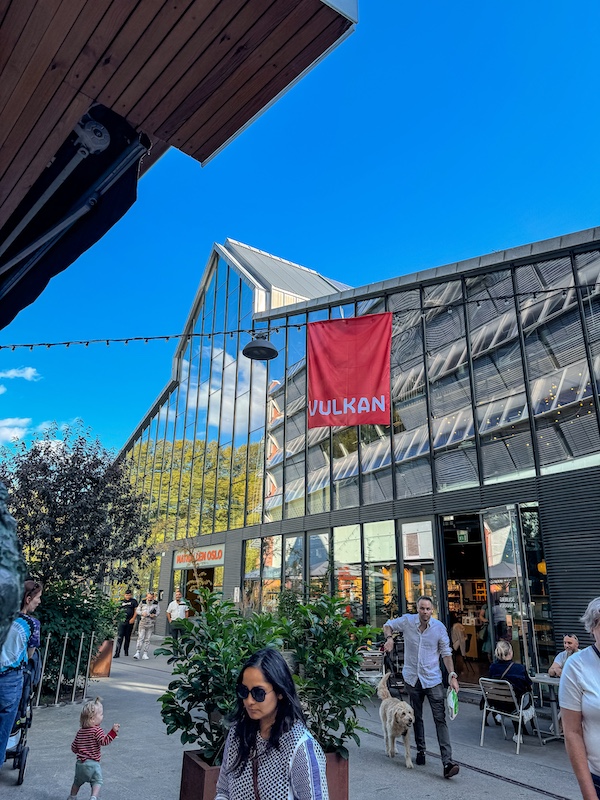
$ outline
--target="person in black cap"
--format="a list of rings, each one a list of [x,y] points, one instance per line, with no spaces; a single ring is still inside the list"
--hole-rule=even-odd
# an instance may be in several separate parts
[[[119,658],[122,645],[123,645],[125,657],[129,655],[129,647],[131,635],[133,630],[138,602],[133,598],[131,589],[128,588],[125,592],[124,597],[121,601],[121,605],[116,650],[114,654],[114,658]]]

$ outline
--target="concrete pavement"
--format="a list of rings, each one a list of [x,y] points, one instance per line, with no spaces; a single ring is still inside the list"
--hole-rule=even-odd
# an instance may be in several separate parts
[[[427,707],[425,720],[428,753],[426,766],[407,770],[402,757],[391,760],[385,756],[376,700],[359,712],[362,722],[370,731],[361,735],[361,746],[350,746],[350,800],[388,799],[402,795],[414,800],[443,797],[447,800],[480,800],[484,798],[514,797],[520,800],[576,800],[580,795],[562,743],[554,741],[540,747],[536,736],[527,738],[517,757],[513,741],[503,741],[501,728],[492,725],[486,729],[485,747],[479,748],[481,713],[476,703],[461,702],[459,715],[450,725],[455,760],[461,765],[461,773],[455,778],[444,781],[433,721]],[[105,710],[104,725],[106,731],[115,722],[121,723],[121,731],[115,742],[103,749],[102,765],[104,776],[102,800],[178,800],[183,747],[178,736],[167,736],[160,715],[160,705],[155,701],[169,683],[170,669],[164,656],[141,662],[122,657],[113,662],[111,677],[92,682],[88,696],[102,696]],[[80,704],[36,709],[29,737],[30,752],[23,786],[15,786],[16,775],[8,761],[0,771],[0,794],[3,800],[65,800],[69,793],[75,766],[70,744],[78,728]],[[90,797],[87,785],[80,790],[79,798]],[[160,646],[161,638],[155,637],[153,645]]]

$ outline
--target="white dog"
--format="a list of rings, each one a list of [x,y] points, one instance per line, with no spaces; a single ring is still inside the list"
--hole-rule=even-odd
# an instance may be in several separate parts
[[[414,722],[414,711],[408,703],[392,697],[387,685],[391,673],[385,673],[377,687],[377,695],[382,701],[380,707],[380,716],[384,732],[386,752],[388,757],[393,758],[396,753],[396,738],[402,735],[405,749],[405,764],[407,768],[413,768],[410,749],[410,729]]]

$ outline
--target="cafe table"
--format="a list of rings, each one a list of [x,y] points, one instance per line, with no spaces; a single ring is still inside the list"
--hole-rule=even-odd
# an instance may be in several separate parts
[[[536,673],[531,676],[532,683],[540,685],[547,685],[549,689],[549,696],[551,711],[553,730],[553,734],[548,735],[544,735],[544,741],[547,742],[555,739],[564,741],[564,737],[560,728],[559,714],[558,695],[559,678],[551,676],[547,673]]]

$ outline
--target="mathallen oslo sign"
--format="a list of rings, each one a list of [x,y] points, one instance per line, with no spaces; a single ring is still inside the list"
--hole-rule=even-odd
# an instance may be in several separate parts
[[[308,323],[308,428],[361,425],[366,424],[390,424],[390,372],[392,313],[383,313],[348,319]]]
[[[175,551],[174,556],[173,569],[179,569],[189,567],[192,563],[205,565],[206,567],[220,566],[224,564],[224,549],[222,545],[214,546],[199,547],[188,550],[181,550]]]

